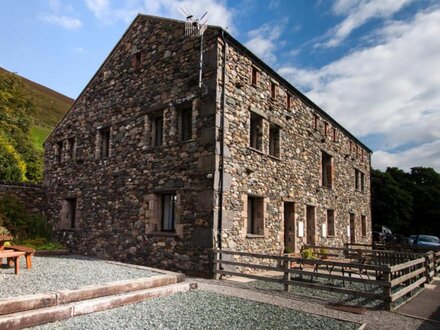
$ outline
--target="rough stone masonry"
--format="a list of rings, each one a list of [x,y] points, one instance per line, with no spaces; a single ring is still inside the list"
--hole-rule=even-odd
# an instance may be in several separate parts
[[[221,28],[209,27],[204,36],[203,88],[198,87],[200,38],[185,36],[184,23],[140,14],[131,25],[46,142],[44,184],[47,194],[48,213],[60,240],[64,241],[73,252],[143,264],[200,275],[210,275],[212,264],[209,256],[213,248],[220,246],[225,249],[279,254],[284,251],[295,252],[304,244],[340,245],[346,241],[369,243],[371,234],[370,193],[370,150],[340,125]]]

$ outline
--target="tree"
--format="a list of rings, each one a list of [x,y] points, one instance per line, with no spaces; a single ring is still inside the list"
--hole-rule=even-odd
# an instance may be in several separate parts
[[[411,221],[413,212],[413,205],[412,196],[409,192],[402,188],[398,181],[394,178],[392,174],[388,172],[382,172],[379,170],[372,170],[371,175],[372,207],[372,219],[374,224],[384,225],[388,227],[394,232],[405,233],[406,235],[409,231],[409,225]]]

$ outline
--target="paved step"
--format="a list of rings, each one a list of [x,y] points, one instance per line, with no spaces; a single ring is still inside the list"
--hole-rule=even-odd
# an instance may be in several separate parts
[[[183,292],[198,288],[196,284],[187,282],[171,284],[162,286],[128,292],[117,295],[110,295],[98,298],[82,300],[49,307],[28,310],[0,316],[0,329],[21,329],[66,319],[72,317],[100,311],[142,301],[147,299],[164,296],[179,292]]]
[[[48,293],[22,296],[0,299],[0,315],[3,315],[36,309],[60,305],[78,301],[119,294],[129,292],[143,290],[178,283],[184,281],[184,275],[175,273],[167,273],[169,274],[145,278],[119,281],[104,284],[87,286],[73,290],[60,290]]]

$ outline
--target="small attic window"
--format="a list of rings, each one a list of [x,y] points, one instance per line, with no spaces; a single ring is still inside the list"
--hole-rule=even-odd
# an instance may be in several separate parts
[[[251,67],[251,85],[256,86],[258,83],[259,70],[256,67],[252,66]]]
[[[137,70],[141,68],[142,66],[142,53],[140,52],[138,52],[133,55],[131,63],[134,70]]]

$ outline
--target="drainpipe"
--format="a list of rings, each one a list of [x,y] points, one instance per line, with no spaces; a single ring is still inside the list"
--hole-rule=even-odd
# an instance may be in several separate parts
[[[225,111],[225,107],[226,101],[225,97],[226,81],[226,63],[227,49],[227,45],[223,28],[221,31],[221,36],[223,43],[222,84],[221,107],[220,135],[220,154],[219,169],[220,173],[219,182],[219,205],[218,216],[217,239],[218,240],[217,245],[218,249],[222,249],[222,236],[221,238],[222,230],[223,206],[223,189],[224,167],[224,131]],[[221,253],[219,257],[221,260]]]

